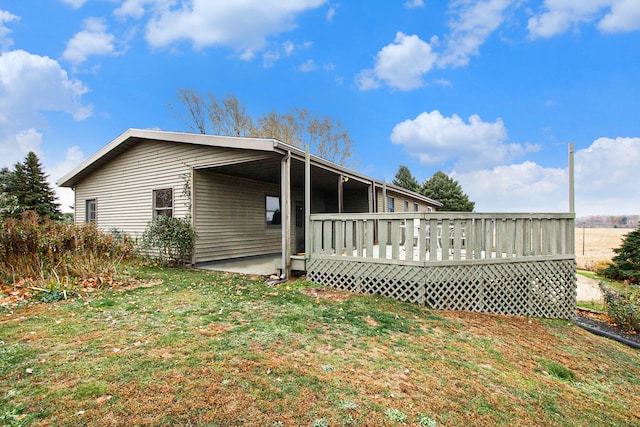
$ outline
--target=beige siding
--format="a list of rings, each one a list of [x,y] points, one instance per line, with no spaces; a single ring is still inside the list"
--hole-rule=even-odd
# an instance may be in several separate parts
[[[219,174],[209,171],[198,171],[196,175],[195,210],[195,224],[199,236],[196,245],[196,262],[201,262],[277,253],[281,252],[282,227],[268,227],[266,223],[266,195],[280,197],[280,185]],[[295,248],[295,200],[303,200],[304,194],[298,189],[293,189],[293,196],[291,213],[292,225],[292,248]]]
[[[350,191],[345,188],[343,196],[344,212],[349,213],[364,213],[369,212],[369,189],[364,189],[360,188],[357,190]]]
[[[252,152],[248,151],[166,142],[143,141],[111,161],[75,187],[75,220],[82,223],[85,219],[85,200],[90,199],[97,199],[97,225],[104,230],[115,228],[124,231],[135,237],[141,234],[152,217],[152,193],[154,189],[172,188],[174,192],[174,217],[184,217],[188,214],[187,201],[182,193],[185,177],[190,176],[191,167],[220,164],[240,161],[244,159],[252,159]]]
[[[401,213],[405,212],[404,208],[405,204],[405,201],[409,203],[409,212],[414,212],[413,208],[413,204],[417,202],[419,211],[420,212],[436,211],[436,207],[432,205],[426,203],[420,200],[410,198],[404,195],[397,193],[392,190],[387,189],[387,197],[394,197],[395,211],[397,213]],[[383,212],[383,193],[381,188],[376,190],[377,194],[377,212]],[[388,211],[388,205],[387,207],[387,213]]]

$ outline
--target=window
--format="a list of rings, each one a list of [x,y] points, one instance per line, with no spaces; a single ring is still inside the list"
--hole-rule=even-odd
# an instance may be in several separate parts
[[[431,207],[427,207],[427,212],[432,212],[433,210],[433,208]]]
[[[85,222],[90,223],[92,223],[96,221],[96,199],[87,199],[85,202]]]
[[[405,212],[409,212],[409,202],[405,200],[404,203],[404,210]]]
[[[419,207],[418,203],[414,203],[414,212],[418,212],[419,211]]]
[[[153,190],[153,214],[154,218],[164,215],[166,216],[173,217],[173,189],[162,189],[158,190]]]
[[[272,227],[277,227],[281,225],[282,215],[281,217],[280,202],[280,198],[275,196],[270,196],[266,195],[266,222],[267,226]]]
[[[394,198],[393,197],[389,197],[387,198],[388,212],[395,212],[394,202]]]

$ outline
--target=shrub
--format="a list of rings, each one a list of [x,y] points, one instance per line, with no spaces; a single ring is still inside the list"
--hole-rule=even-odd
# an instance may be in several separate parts
[[[174,264],[189,263],[193,251],[197,234],[191,224],[189,218],[176,218],[162,215],[149,222],[142,236],[141,244],[142,248],[149,257],[156,258],[162,262],[166,262]]]
[[[615,290],[601,281],[600,286],[603,292],[605,304],[608,316],[619,326],[629,331],[640,332],[640,290],[636,287],[631,286],[626,290]]]
[[[628,281],[629,283],[638,284],[640,281],[640,228],[626,234],[623,238],[621,246],[613,250],[616,254],[613,258],[609,266],[597,271],[604,276],[616,280]]]
[[[0,282],[14,283],[21,280],[46,284],[47,289],[53,283],[70,282],[70,278],[91,278],[112,276],[119,262],[132,256],[134,252],[134,245],[130,238],[122,235],[120,241],[90,224],[67,224],[39,218],[35,212],[24,212],[20,219],[9,218],[2,221],[0,228]]]

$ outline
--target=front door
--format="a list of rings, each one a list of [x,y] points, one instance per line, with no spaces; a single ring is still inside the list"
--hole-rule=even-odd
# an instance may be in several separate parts
[[[305,250],[305,220],[304,203],[297,201],[295,204],[295,253],[303,253]]]

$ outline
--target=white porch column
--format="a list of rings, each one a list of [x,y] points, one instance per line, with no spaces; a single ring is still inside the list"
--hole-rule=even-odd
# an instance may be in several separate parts
[[[305,161],[305,230],[305,234],[304,238],[305,244],[305,259],[308,260],[310,256],[311,243],[310,239],[312,234],[310,228],[311,200],[311,174],[310,151],[308,143],[306,146]]]
[[[290,179],[291,153],[288,151],[281,161],[281,204],[282,238],[282,271],[286,278],[290,278],[291,268],[291,192]]]

